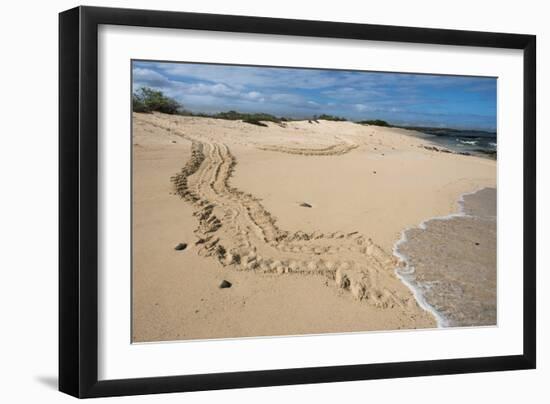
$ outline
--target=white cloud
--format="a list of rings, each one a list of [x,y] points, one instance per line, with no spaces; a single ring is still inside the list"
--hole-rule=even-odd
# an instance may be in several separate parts
[[[213,82],[223,82],[235,88],[244,88],[248,87],[267,88],[318,89],[339,85],[354,84],[361,80],[360,74],[353,72],[342,72],[336,77],[332,71],[322,70],[241,66],[235,66],[199,64],[157,63],[148,63],[154,68],[170,76]]]
[[[157,87],[166,85],[170,82],[166,77],[159,73],[153,70],[144,68],[133,68],[133,78],[134,82],[142,83],[145,85],[153,86]]]

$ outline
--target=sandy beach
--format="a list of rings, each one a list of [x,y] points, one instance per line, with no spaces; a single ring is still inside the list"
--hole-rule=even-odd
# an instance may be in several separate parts
[[[423,221],[459,212],[461,195],[485,188],[496,188],[496,161],[487,158],[443,152],[410,130],[357,124],[352,122],[315,121],[266,122],[264,127],[237,121],[173,115],[133,113],[133,323],[132,337],[134,342],[330,333],[437,327],[436,316],[420,306],[410,289],[396,274],[395,269],[405,265],[392,251],[404,230],[417,227]],[[479,254],[495,255],[496,246]],[[182,251],[173,248],[180,243],[187,245]],[[227,288],[218,287],[224,280],[232,285]]]

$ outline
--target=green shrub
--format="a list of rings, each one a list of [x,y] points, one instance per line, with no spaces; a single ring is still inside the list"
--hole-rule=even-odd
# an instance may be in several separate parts
[[[246,123],[253,124],[259,126],[268,126],[265,124],[261,122],[263,121],[278,123],[281,123],[286,118],[278,118],[272,115],[265,113],[243,113],[231,110],[232,111],[222,112],[218,113],[211,116],[213,118],[229,120],[241,120]]]
[[[314,120],[318,120],[337,121],[347,121],[347,119],[342,117],[335,116],[326,114],[323,114],[317,117],[315,115]]]
[[[218,113],[213,115],[212,117],[222,119],[231,120],[235,120],[242,119],[242,114],[232,110],[231,111],[223,112]]]
[[[362,124],[363,124],[379,126],[386,127],[390,127],[391,125],[387,122],[386,121],[377,119],[378,120],[370,120],[360,121],[357,123]]]
[[[272,115],[265,113],[243,113],[231,110],[232,111],[222,112],[218,113],[212,116],[214,118],[230,120],[255,121],[267,121],[271,122],[280,123],[282,119],[276,117]]]
[[[182,106],[175,99],[165,96],[162,92],[146,87],[142,87],[132,94],[132,103],[133,111],[138,112],[151,112],[156,111],[169,114],[175,114],[182,110]]]
[[[134,112],[150,112],[146,106],[145,106],[144,102],[139,99],[136,95],[137,94],[133,94],[132,101],[132,108]]]

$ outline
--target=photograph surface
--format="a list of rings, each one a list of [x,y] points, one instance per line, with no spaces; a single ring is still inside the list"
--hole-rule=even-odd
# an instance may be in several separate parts
[[[282,67],[229,65],[133,60],[132,68],[132,343],[148,342],[482,326],[497,325],[497,78]]]

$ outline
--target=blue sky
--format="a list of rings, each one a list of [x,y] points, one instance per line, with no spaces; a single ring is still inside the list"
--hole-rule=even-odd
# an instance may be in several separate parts
[[[143,86],[158,89],[183,104],[186,109],[195,112],[213,113],[230,110],[245,112],[262,112],[295,118],[306,118],[325,113],[345,117],[351,120],[382,119],[394,124],[492,130],[496,129],[496,79],[475,77],[328,70],[260,67],[133,61],[133,85],[135,90]]]

